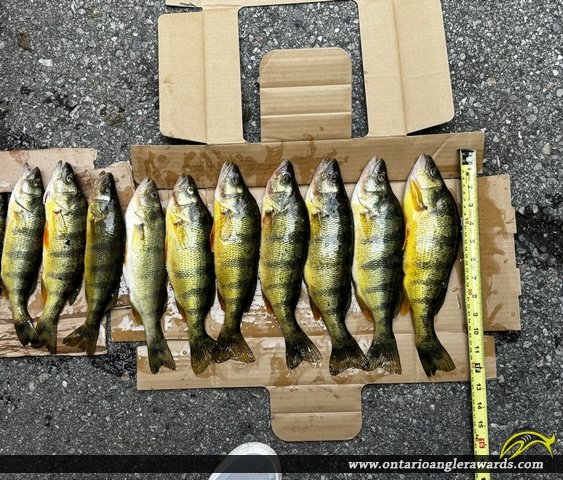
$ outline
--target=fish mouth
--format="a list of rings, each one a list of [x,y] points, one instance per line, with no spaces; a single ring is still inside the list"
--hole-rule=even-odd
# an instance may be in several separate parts
[[[377,185],[378,180],[378,176],[382,173],[387,174],[386,167],[385,163],[383,159],[376,156],[373,156],[368,163],[364,169],[357,183],[362,187],[365,192],[370,193],[375,193],[378,189],[373,185]],[[374,178],[375,182],[369,181],[369,180]]]
[[[412,168],[406,183],[413,182],[419,186],[418,178],[423,174],[427,167],[428,161],[433,161],[431,156],[426,154],[421,154]]]

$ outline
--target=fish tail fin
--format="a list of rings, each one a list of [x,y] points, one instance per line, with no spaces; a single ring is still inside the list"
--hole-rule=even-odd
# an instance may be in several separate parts
[[[371,371],[380,368],[392,374],[402,374],[402,369],[399,354],[395,337],[392,335],[381,338],[374,338],[374,339],[366,355],[362,366],[364,370]]]
[[[318,363],[322,360],[322,356],[319,350],[307,335],[300,329],[285,340],[286,350],[286,362],[288,369],[292,370],[299,366],[302,361],[305,361],[314,364]]]
[[[40,341],[37,333],[32,323],[31,318],[27,319],[14,320],[15,330],[19,340],[24,347],[29,343],[33,347],[40,347]]]
[[[163,335],[157,340],[153,342],[147,342],[148,357],[151,373],[157,374],[161,366],[163,366],[171,370],[176,370],[176,365],[167,342]]]
[[[216,345],[216,341],[206,334],[194,338],[190,337],[189,341],[190,345],[190,352],[192,368],[195,374],[201,374],[206,370],[213,361],[213,357],[212,355]]]
[[[216,345],[212,355],[214,363],[222,363],[232,358],[232,359],[248,363],[253,363],[255,359],[254,355],[244,338],[240,332],[225,332],[222,330],[218,337]]]
[[[51,320],[43,317],[41,317],[37,324],[36,330],[38,338],[38,346],[42,347],[42,346],[46,347],[51,354],[55,355],[57,351],[57,324]]]
[[[365,356],[354,338],[350,334],[349,337],[339,342],[333,342],[332,350],[329,363],[329,370],[331,375],[335,376],[350,368],[356,368],[361,369]]]
[[[456,367],[450,356],[438,339],[436,337],[430,341],[416,344],[417,349],[421,363],[425,372],[428,377],[432,376],[439,370],[446,372],[453,371]]]
[[[86,322],[68,335],[63,341],[65,345],[78,348],[90,355],[94,355],[99,334],[99,326]]]

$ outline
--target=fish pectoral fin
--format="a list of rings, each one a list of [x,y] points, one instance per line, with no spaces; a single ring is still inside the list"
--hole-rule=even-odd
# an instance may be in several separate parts
[[[145,238],[144,224],[142,223],[135,223],[133,229],[132,238],[132,242],[130,242],[134,245],[139,242],[144,244]]]
[[[424,210],[427,208],[424,202],[421,190],[416,183],[412,180],[410,180],[410,190],[411,196],[415,210]]]
[[[406,292],[403,288],[403,294],[401,306],[400,311],[401,315],[404,315],[408,313],[410,308],[410,305],[408,297]]]
[[[273,315],[274,313],[273,307],[272,306],[270,302],[266,296],[263,290],[261,290],[263,299],[266,307],[266,310],[268,315]]]
[[[314,301],[310,295],[309,296],[309,300],[310,304],[314,319],[316,320],[320,320],[322,317],[320,311],[316,305]]]
[[[221,212],[220,233],[221,239],[229,239],[233,231],[232,218],[230,210],[226,210]]]

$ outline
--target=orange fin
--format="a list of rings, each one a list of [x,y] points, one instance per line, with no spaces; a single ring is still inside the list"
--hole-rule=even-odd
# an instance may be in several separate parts
[[[49,236],[48,229],[49,225],[48,221],[46,221],[44,229],[43,242],[43,247],[46,249],[50,248],[49,247]]]
[[[364,300],[363,300],[358,292],[357,286],[355,281],[352,281],[353,286],[355,295],[359,305],[364,314],[368,320],[373,321],[373,315],[371,311],[366,304]]]
[[[320,320],[322,317],[320,311],[313,300],[311,296],[309,296],[309,298],[310,304],[314,319],[316,320]]]
[[[44,304],[46,303],[47,295],[47,291],[43,279],[41,279],[41,292],[43,303]]]
[[[139,325],[142,325],[142,319],[138,311],[131,305],[132,312],[134,317],[136,321]]]
[[[270,302],[266,296],[263,290],[262,291],[262,295],[266,308],[268,316],[269,315],[273,315],[274,313],[273,307],[272,306]]]
[[[403,296],[400,311],[401,314],[404,315],[408,313],[410,308],[410,305],[408,297],[405,290],[403,290]]]
[[[214,238],[215,226],[215,222],[213,222],[210,234],[210,243],[211,251],[214,252]]]

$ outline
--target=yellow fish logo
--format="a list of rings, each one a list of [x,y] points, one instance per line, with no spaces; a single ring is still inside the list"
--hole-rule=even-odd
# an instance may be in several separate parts
[[[514,453],[508,458],[511,459],[519,455],[533,445],[538,444],[544,445],[552,457],[553,457],[551,446],[556,440],[555,432],[549,438],[537,432],[531,431],[523,431],[513,434],[504,444],[500,453],[500,459],[514,448],[517,447]]]

